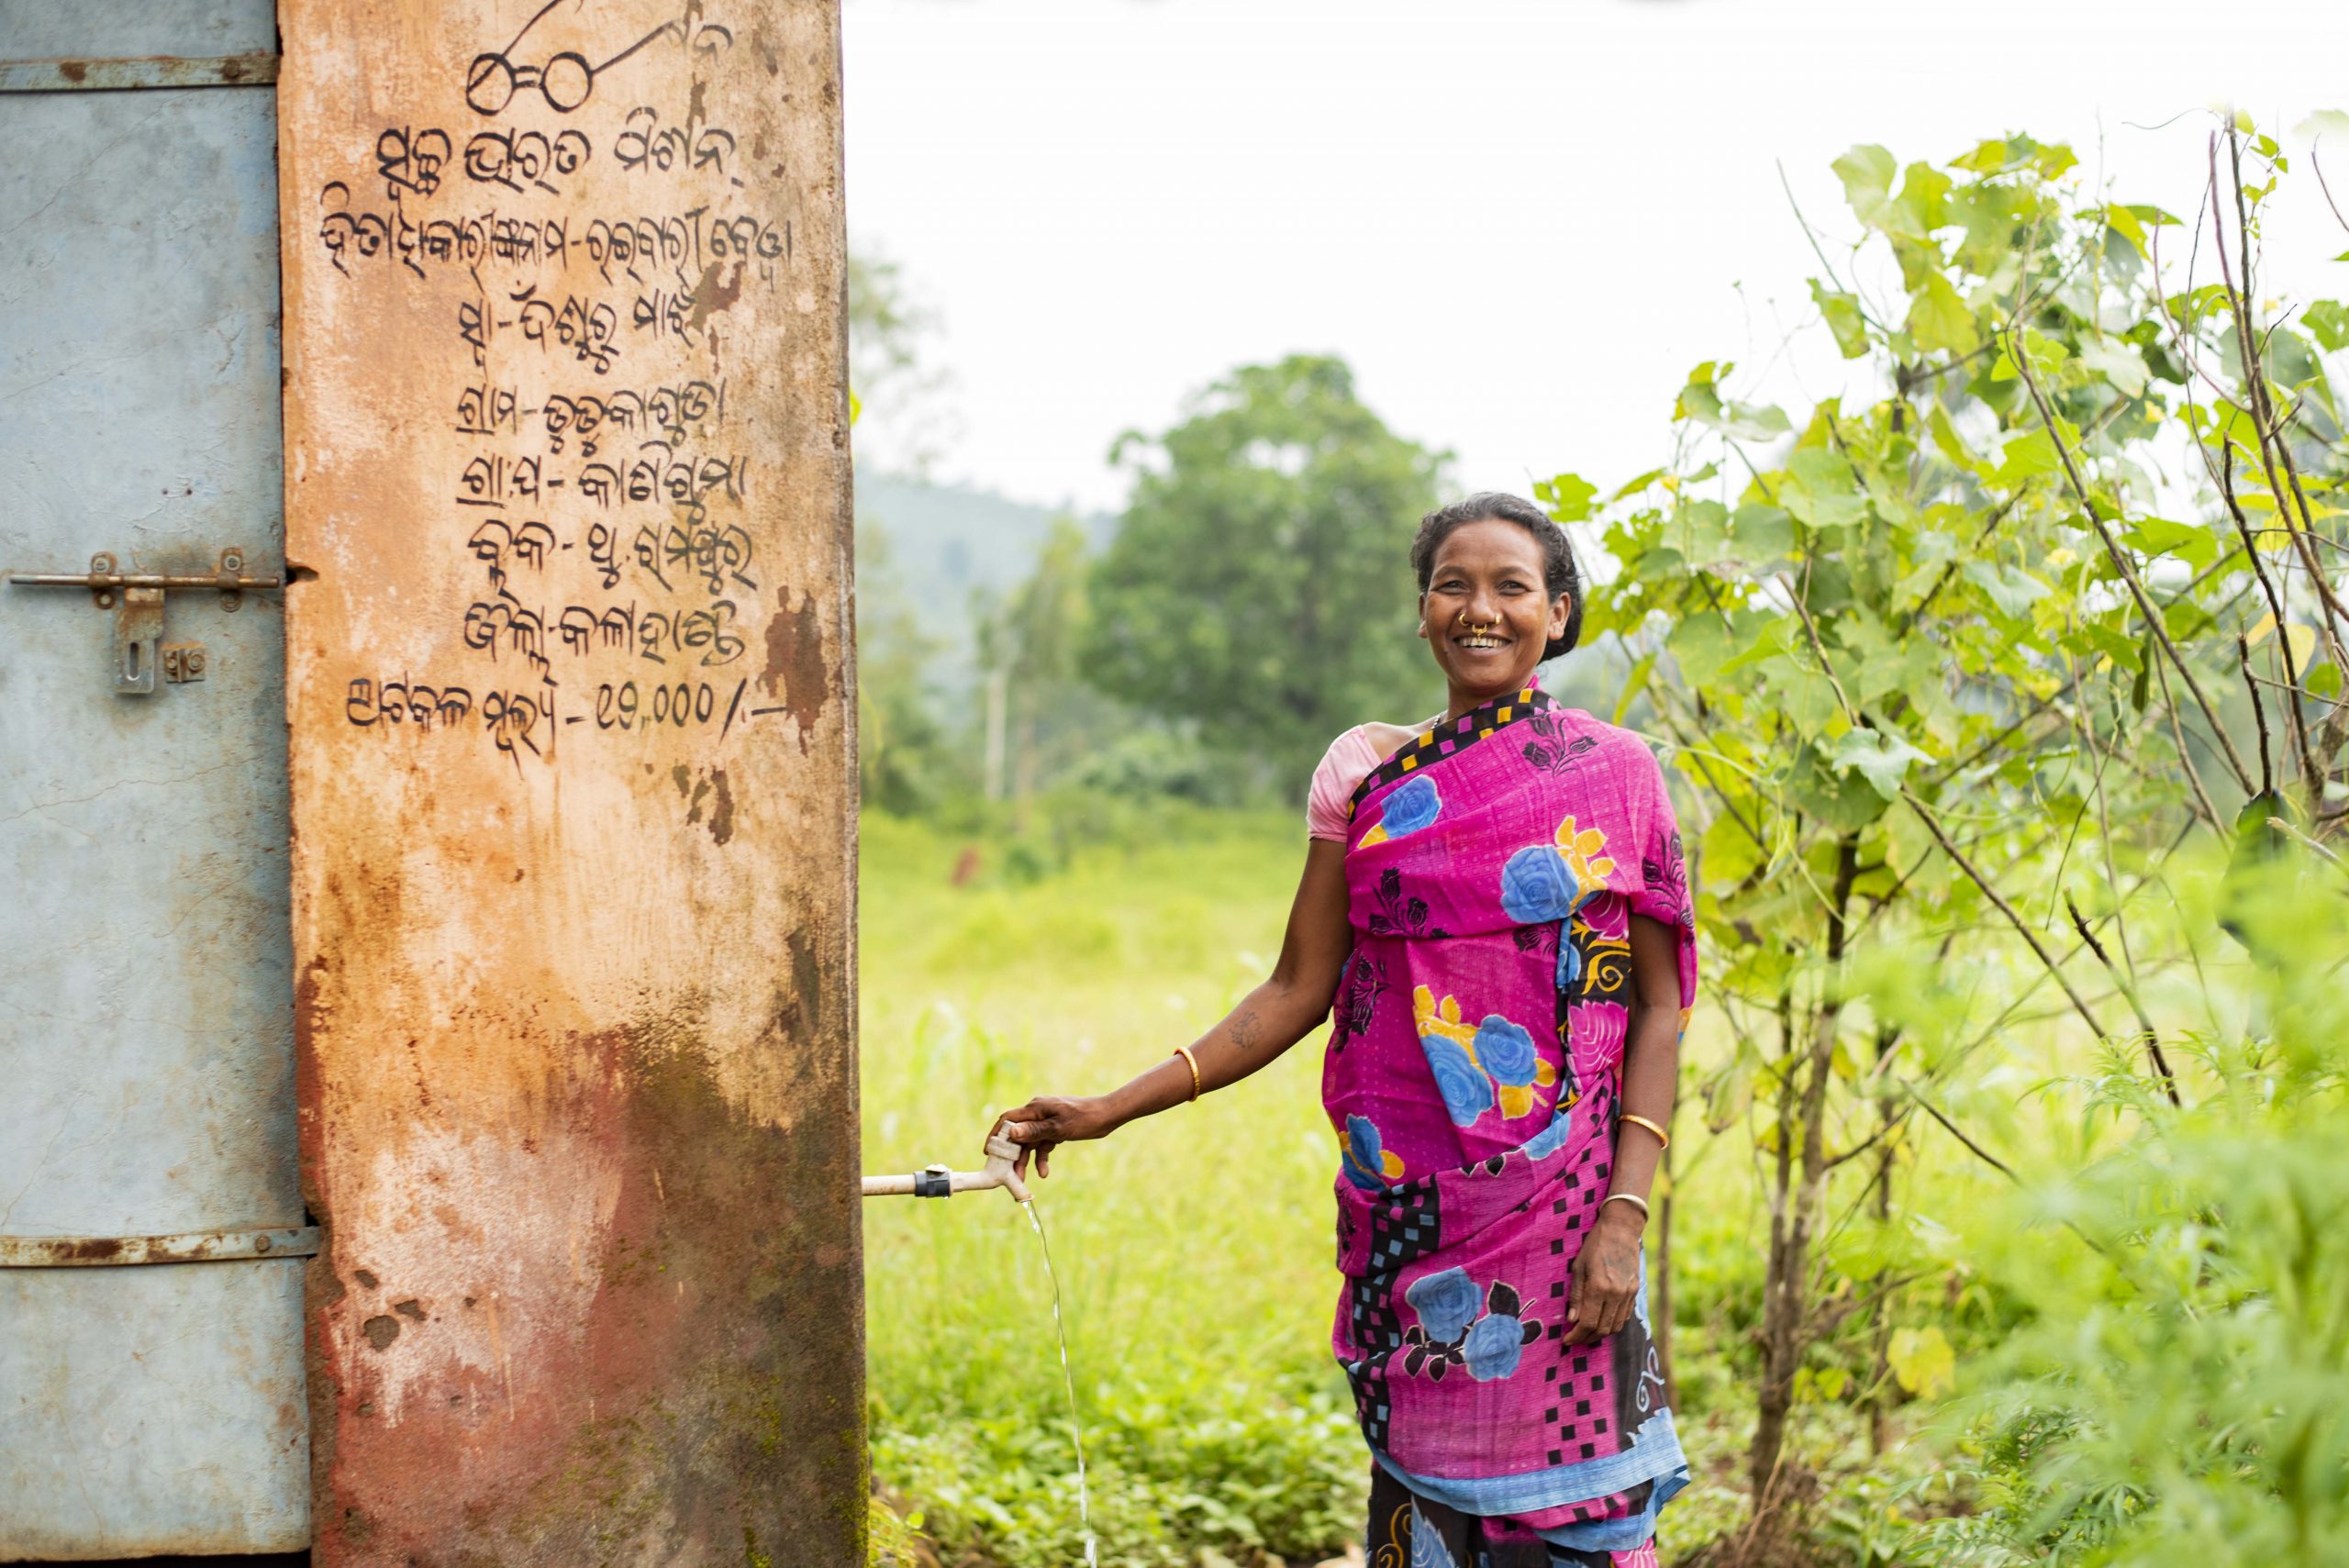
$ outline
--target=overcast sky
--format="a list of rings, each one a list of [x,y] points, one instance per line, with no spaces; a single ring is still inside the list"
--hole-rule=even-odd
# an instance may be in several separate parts
[[[1116,507],[1125,490],[1106,452],[1120,429],[1163,428],[1190,395],[1234,364],[1303,350],[1337,351],[1354,365],[1363,395],[1397,430],[1455,452],[1458,488],[1518,488],[1564,467],[1618,481],[1662,461],[1673,394],[1700,359],[1773,366],[1768,391],[1793,404],[1835,392],[1847,373],[1831,353],[1778,357],[1787,330],[1810,317],[1803,279],[1818,270],[1779,183],[1780,163],[1812,224],[1842,238],[1854,231],[1829,163],[1854,142],[1882,142],[1901,160],[1946,157],[2009,129],[2074,143],[2091,181],[2100,163],[2124,198],[2192,209],[2214,103],[2235,102],[2287,132],[2316,107],[2349,108],[2349,3],[2293,0],[1970,0],[1963,5],[1868,0],[846,0],[848,207],[853,243],[896,260],[941,323],[929,353],[953,379],[940,403],[957,426],[937,473],[1032,501]],[[2348,242],[2303,172],[2268,229],[2277,283],[2349,293]],[[2349,204],[2349,140],[2329,139],[2336,192]],[[859,435],[879,455],[886,428]]]

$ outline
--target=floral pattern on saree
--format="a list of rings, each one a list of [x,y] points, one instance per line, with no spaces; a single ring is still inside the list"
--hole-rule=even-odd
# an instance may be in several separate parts
[[[1499,1014],[1488,1014],[1472,1029],[1464,1022],[1457,998],[1446,995],[1439,1004],[1424,984],[1413,990],[1413,1021],[1443,1102],[1456,1126],[1469,1127],[1497,1104],[1503,1119],[1514,1120],[1531,1113],[1539,1103],[1537,1090],[1557,1083],[1556,1065],[1540,1057],[1531,1032]]]
[[[1677,928],[1680,995],[1648,1000],[1676,1010],[1694,1002],[1697,963],[1676,830],[1659,767],[1640,739],[1528,689],[1431,728],[1367,778],[1354,798],[1345,868],[1355,950],[1333,1007],[1337,1025],[1324,1063],[1323,1101],[1342,1145],[1338,1193],[1339,1264],[1348,1279],[1331,1336],[1374,1454],[1416,1494],[1503,1526],[1627,1549],[1686,1473],[1670,1416],[1645,1378],[1645,1301],[1620,1333],[1589,1345],[1566,1345],[1575,1259],[1609,1188],[1624,1052],[1636,1004],[1628,939],[1632,913]],[[1381,1001],[1389,989],[1409,996],[1409,1010]]]

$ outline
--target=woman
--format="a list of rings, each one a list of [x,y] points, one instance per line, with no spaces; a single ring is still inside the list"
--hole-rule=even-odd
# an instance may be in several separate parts
[[[1575,644],[1581,588],[1564,531],[1522,498],[1486,493],[1428,515],[1413,545],[1420,626],[1449,690],[1445,713],[1421,726],[1364,725],[1338,738],[1313,777],[1307,861],[1274,973],[1198,1040],[1105,1096],[1038,1096],[1000,1119],[1043,1176],[1057,1144],[1093,1138],[1253,1073],[1330,1016],[1322,1097],[1341,1145],[1337,1249],[1345,1281],[1332,1334],[1374,1459],[1368,1558],[1373,1568],[1506,1568],[1653,1563],[1656,1510],[1687,1479],[1648,1335],[1640,1240],[1675,1095],[1678,1041],[1696,987],[1693,923],[1675,819],[1656,762],[1636,736],[1556,704],[1535,684],[1535,666]]]

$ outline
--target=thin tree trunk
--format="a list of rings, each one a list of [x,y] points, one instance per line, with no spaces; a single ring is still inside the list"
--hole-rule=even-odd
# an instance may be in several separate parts
[[[1781,1028],[1786,1072],[1781,1084],[1780,1111],[1762,1334],[1763,1374],[1757,1396],[1757,1420],[1748,1456],[1756,1527],[1766,1531],[1776,1505],[1787,1418],[1792,1406],[1795,1378],[1809,1346],[1808,1260],[1829,1170],[1824,1146],[1823,1125],[1842,1003],[1840,967],[1847,932],[1846,912],[1858,862],[1858,835],[1847,832],[1839,841],[1836,876],[1828,913],[1827,970],[1817,1007],[1809,1014],[1807,1046],[1798,1062],[1791,1008],[1782,997]],[[1795,1136],[1799,1129],[1799,1186],[1797,1182]]]
[[[1876,1298],[1870,1309],[1869,1436],[1871,1457],[1881,1457],[1887,1446],[1889,1410],[1894,1401],[1894,1388],[1889,1376],[1888,1348],[1890,1330],[1887,1293],[1881,1288],[1887,1270],[1879,1270],[1870,1284]],[[1891,1129],[1898,1110],[1894,1097],[1887,1091],[1877,1095],[1878,1121],[1873,1205],[1880,1230],[1889,1223],[1896,1149]],[[1885,1059],[1897,1045],[1897,1030],[1880,1027],[1876,1040],[1878,1083],[1889,1082],[1883,1069]]]

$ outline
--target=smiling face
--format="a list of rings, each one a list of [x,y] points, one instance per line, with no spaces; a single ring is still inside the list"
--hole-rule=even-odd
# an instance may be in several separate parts
[[[1463,525],[1442,539],[1431,565],[1428,588],[1421,594],[1419,636],[1428,641],[1451,690],[1451,711],[1454,716],[1504,693],[1521,688],[1540,662],[1548,640],[1564,635],[1570,607],[1567,596],[1547,595],[1542,545],[1526,528],[1489,517]]]

